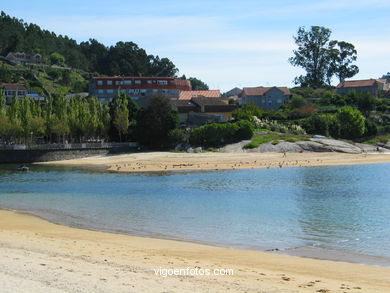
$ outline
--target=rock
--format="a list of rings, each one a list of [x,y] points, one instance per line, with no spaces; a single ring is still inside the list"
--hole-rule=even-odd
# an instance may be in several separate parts
[[[313,135],[313,137],[311,138],[318,139],[326,139],[326,137],[322,135]]]
[[[176,152],[177,151],[185,151],[192,146],[188,143],[181,143],[179,144],[175,147]]]
[[[237,143],[231,144],[229,144],[221,148],[220,149],[221,152],[232,153],[240,152],[244,152],[243,147],[247,144],[251,142],[251,140],[244,140],[242,141]]]
[[[202,147],[198,147],[194,149],[194,152],[197,153],[202,153],[203,149],[202,151]]]
[[[305,151],[308,152],[329,152],[329,149],[322,144],[317,142],[311,141],[299,141],[295,143]]]
[[[323,145],[329,151],[330,151],[355,154],[362,153],[362,149],[356,146],[346,142],[338,140],[330,139],[320,139],[312,138],[311,141],[317,142]]]
[[[187,149],[186,152],[189,153],[194,153],[194,149],[191,147]]]
[[[266,143],[262,144],[257,148],[245,150],[248,152],[276,152],[280,153],[287,152],[299,152],[303,149],[300,146],[295,143],[288,142],[284,141],[280,141],[278,144],[274,144],[271,142]]]

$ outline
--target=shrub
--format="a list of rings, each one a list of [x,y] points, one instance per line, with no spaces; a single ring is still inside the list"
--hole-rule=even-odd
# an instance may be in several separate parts
[[[192,131],[190,136],[190,140],[191,144],[197,145],[208,146],[219,146],[228,143],[235,142],[246,139],[250,139],[253,135],[253,125],[251,122],[244,120],[233,123],[220,124],[216,123],[208,124],[197,128]]]
[[[365,130],[365,120],[361,112],[355,108],[348,106],[346,106],[338,110],[337,114],[336,114],[340,124],[340,133],[341,137],[351,139],[360,137],[364,134]]]

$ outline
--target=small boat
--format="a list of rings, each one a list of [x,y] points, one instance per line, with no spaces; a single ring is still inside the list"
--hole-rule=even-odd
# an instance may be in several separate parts
[[[29,167],[26,166],[26,165],[22,165],[18,167],[17,170],[18,171],[25,172],[29,171]]]

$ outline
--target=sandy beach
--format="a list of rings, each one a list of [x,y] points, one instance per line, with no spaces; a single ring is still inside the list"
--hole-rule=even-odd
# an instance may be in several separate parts
[[[151,153],[138,153],[104,156],[98,156],[79,159],[40,163],[41,164],[74,165],[95,165],[106,166],[108,170],[122,172],[146,172],[204,170],[218,170],[231,169],[254,168],[264,168],[297,167],[335,165],[365,164],[390,162],[390,154],[350,154],[329,152],[315,153],[275,153],[222,153],[218,152],[198,153],[149,152]]]
[[[183,242],[121,235],[77,229],[53,224],[34,216],[1,210],[0,215],[0,292],[191,292],[376,292],[387,292],[390,287],[390,268],[310,259],[251,251],[222,248]],[[170,269],[180,269],[184,275],[169,275],[165,277],[154,271],[166,272]],[[209,269],[210,275],[200,273]],[[194,275],[196,269],[199,275]]]

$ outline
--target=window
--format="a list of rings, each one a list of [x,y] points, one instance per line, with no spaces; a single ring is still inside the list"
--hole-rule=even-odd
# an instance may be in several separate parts
[[[118,81],[115,81],[116,86],[117,85],[121,85],[122,83],[123,82],[116,80]]]
[[[140,92],[142,93],[146,93],[147,92],[146,89],[141,89]]]
[[[278,98],[280,99],[277,99],[277,103],[281,104],[282,103],[282,99]]]
[[[131,85],[132,84],[131,80],[126,80],[122,83],[125,85]]]
[[[141,84],[141,80],[135,80],[135,84]]]
[[[112,85],[112,80],[107,80],[107,85]]]
[[[104,94],[104,90],[100,89],[98,90],[98,94]]]
[[[167,85],[168,83],[168,81],[166,80],[159,80],[156,82],[160,85]]]
[[[270,98],[268,101],[268,104],[272,104],[272,100]]]
[[[153,83],[152,80],[147,80],[147,84],[152,84]]]
[[[109,94],[113,94],[114,92],[114,90],[112,89],[108,89],[107,92]]]
[[[97,83],[97,85],[101,86],[102,84],[103,86],[103,81],[102,80],[98,80]]]

